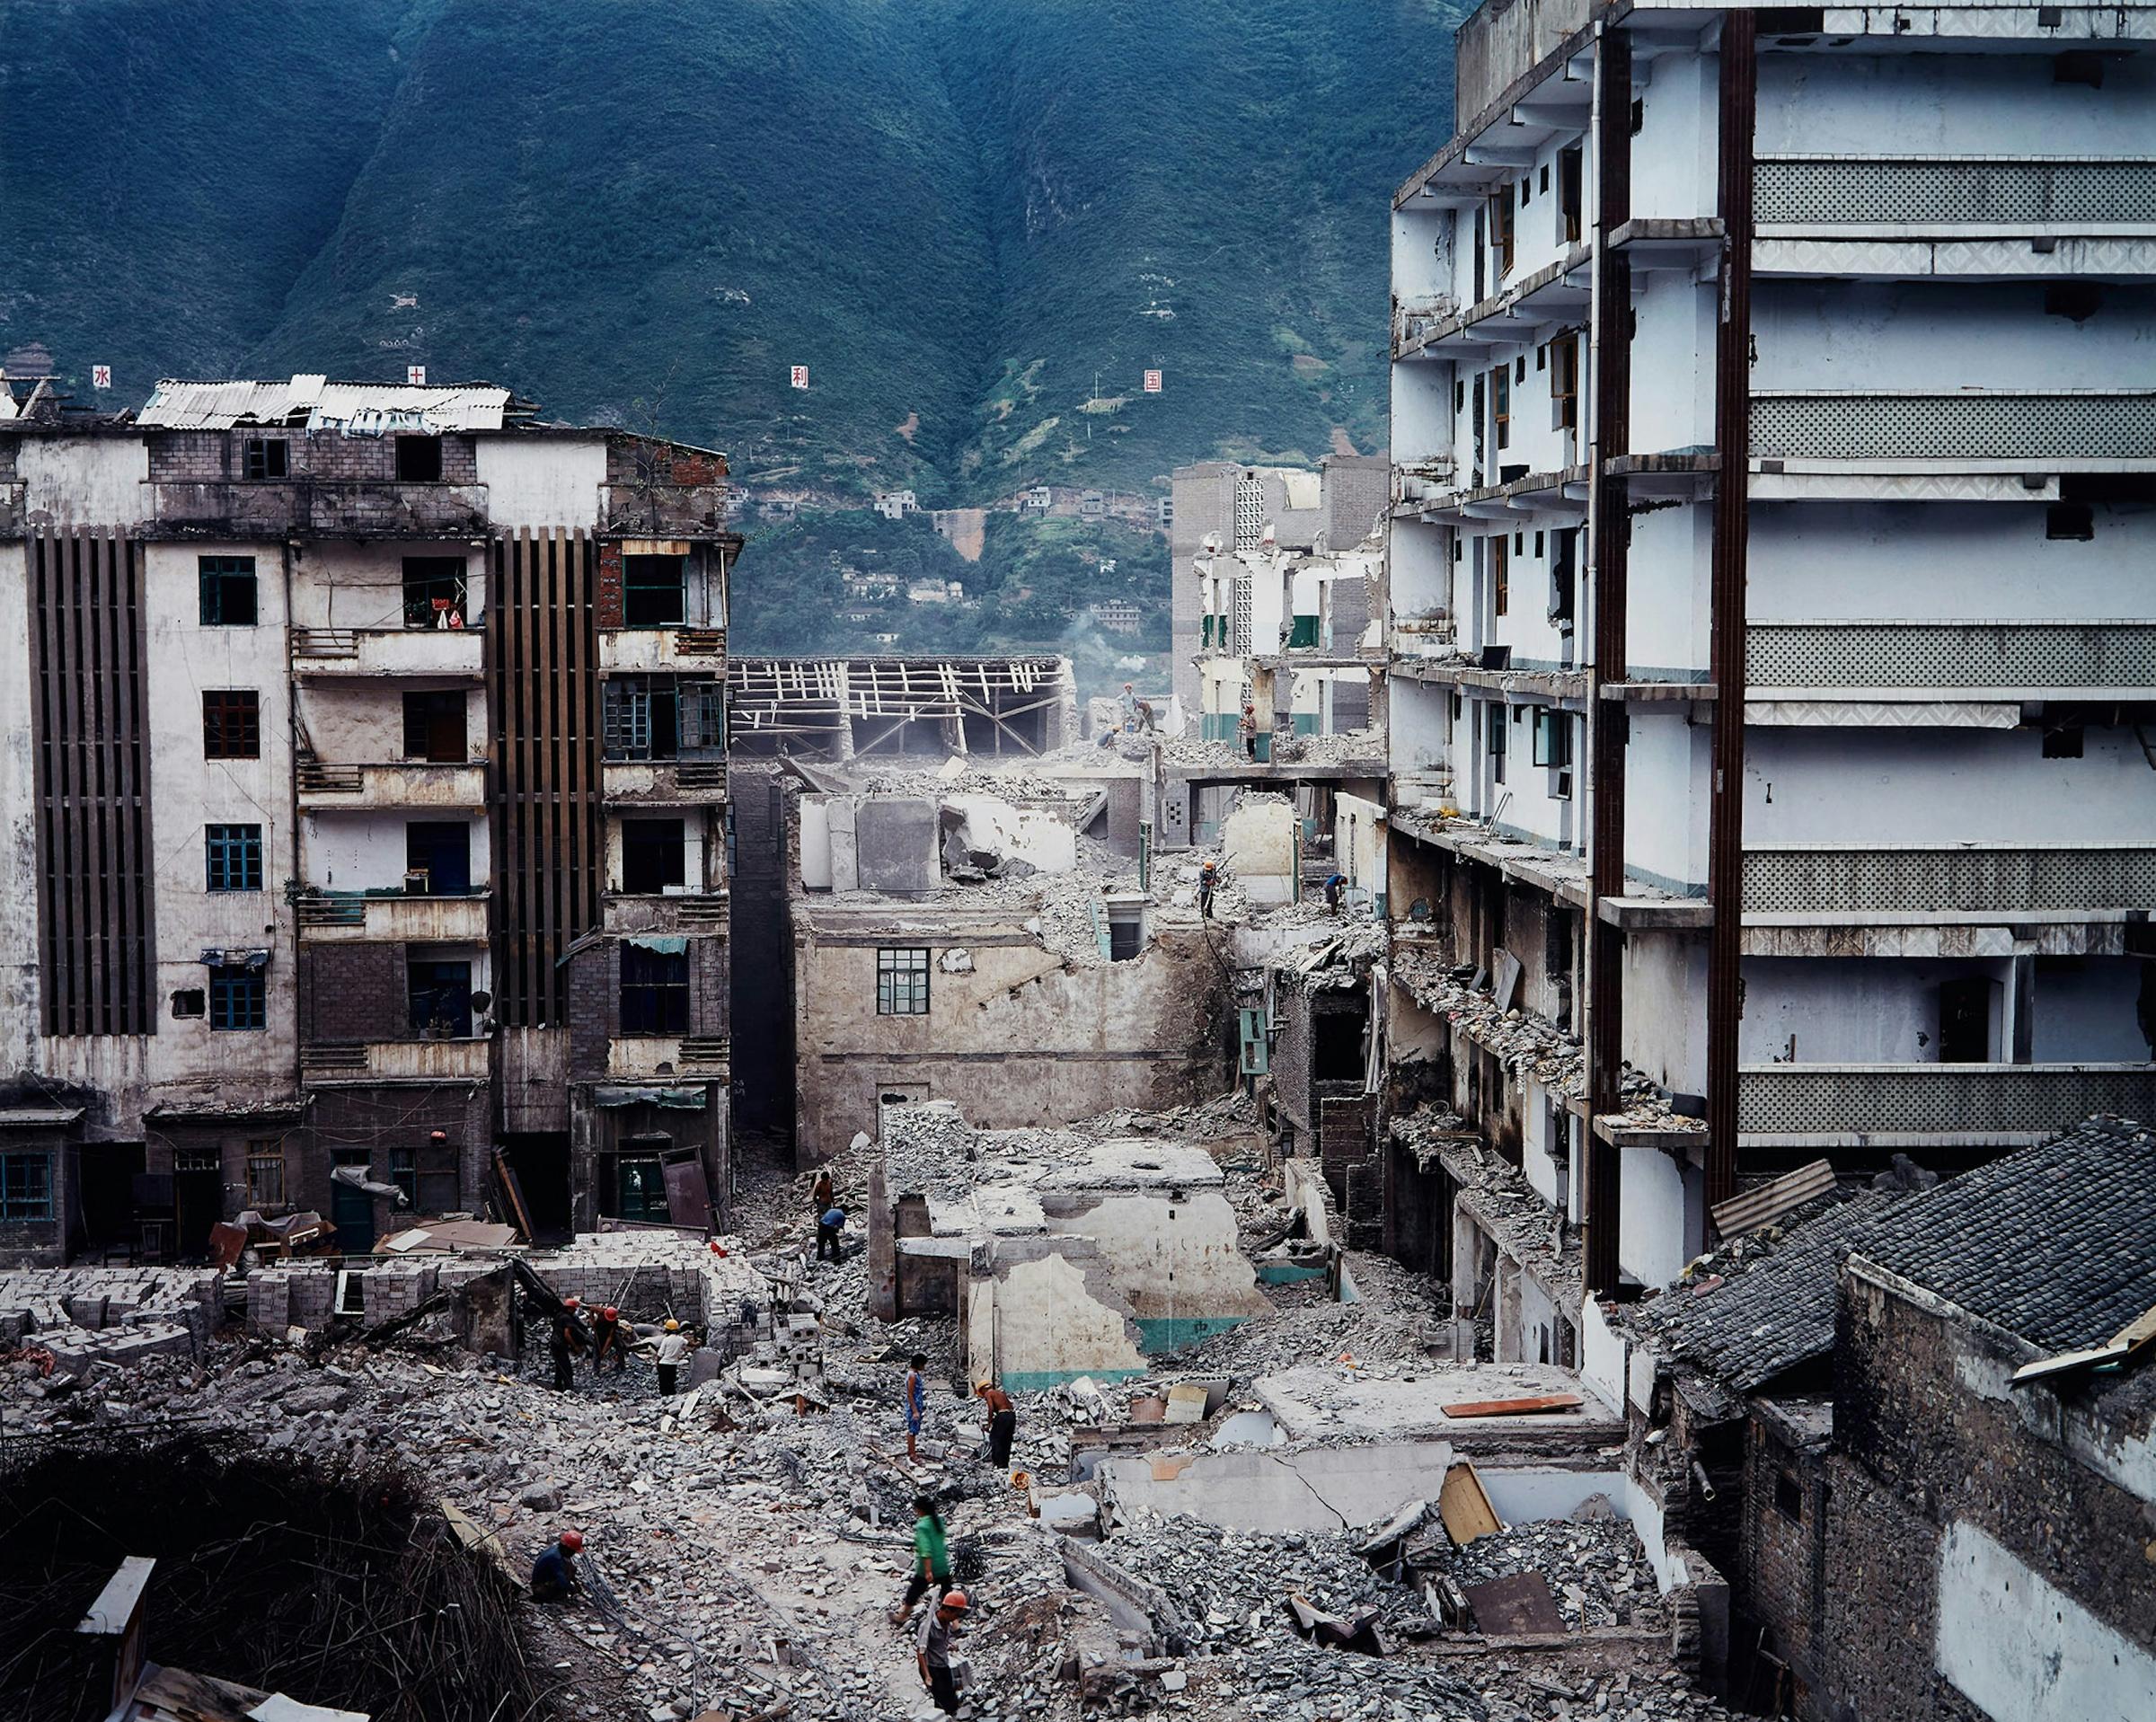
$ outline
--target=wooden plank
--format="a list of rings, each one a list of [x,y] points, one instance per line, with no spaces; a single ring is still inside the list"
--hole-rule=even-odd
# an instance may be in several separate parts
[[[1454,1403],[1442,1406],[1441,1409],[1447,1417],[1456,1419],[1527,1414],[1575,1409],[1585,1405],[1584,1398],[1577,1394],[1554,1393],[1519,1398]]]
[[[1474,1612],[1477,1627],[1488,1637],[1512,1637],[1565,1634],[1568,1629],[1555,1604],[1546,1576],[1537,1571],[1510,1574],[1480,1585],[1462,1586],[1462,1591]]]
[[[1439,1515],[1449,1538],[1455,1546],[1464,1546],[1483,1536],[1499,1533],[1504,1528],[1488,1497],[1471,1462],[1462,1459],[1448,1466],[1439,1494]]]

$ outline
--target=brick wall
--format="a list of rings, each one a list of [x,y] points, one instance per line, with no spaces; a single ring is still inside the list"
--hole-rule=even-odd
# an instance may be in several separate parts
[[[1747,1420],[1738,1562],[1733,1577],[1744,1600],[1745,1612],[1767,1633],[1760,1647],[1787,1665],[1806,1687],[1815,1683],[1812,1656],[1824,1597],[1818,1582],[1825,1549],[1824,1466],[1821,1454],[1794,1450],[1754,1417]],[[1750,1648],[1743,1633],[1736,1635],[1739,1649]],[[1798,1516],[1789,1517],[1786,1507],[1793,1503]]]
[[[730,1031],[730,942],[724,935],[689,938],[688,946],[690,978],[690,1034],[696,1036],[725,1036]]]
[[[295,479],[313,478],[333,481],[396,481],[395,437],[349,437],[333,430],[309,435],[299,429],[250,428],[227,431],[172,431],[151,434],[147,439],[149,474],[153,481],[202,481],[242,478],[244,473],[243,445],[253,437],[278,437],[289,444],[289,476]],[[476,439],[469,435],[442,437],[442,482],[464,485],[477,483]]]
[[[347,1042],[402,1038],[408,1032],[405,947],[402,943],[316,941],[301,949],[298,980],[298,1018],[303,1043]]]
[[[610,541],[598,545],[597,571],[594,599],[596,625],[601,628],[623,626],[624,607],[623,557],[620,543]]]
[[[616,1032],[619,1018],[620,947],[611,940],[583,949],[569,959],[569,1069],[571,1081],[592,1081],[605,1078],[607,1065],[607,1044]]]
[[[1348,1233],[1344,1242],[1354,1249],[1374,1249],[1383,1235],[1384,1190],[1382,1163],[1374,1150],[1370,1125],[1372,1103],[1368,1096],[1321,1096],[1317,1102],[1319,1114],[1318,1152],[1327,1182],[1339,1202]]]
[[[296,1205],[314,1207],[328,1214],[331,1205],[330,1172],[338,1151],[366,1149],[371,1178],[387,1182],[393,1148],[422,1146],[438,1128],[458,1150],[461,1206],[475,1209],[491,1191],[492,1109],[490,1089],[481,1082],[447,1082],[402,1084],[340,1084],[316,1087],[311,1091],[307,1131],[287,1146],[287,1196]],[[385,1233],[402,1223],[389,1198],[376,1198],[377,1233]]]

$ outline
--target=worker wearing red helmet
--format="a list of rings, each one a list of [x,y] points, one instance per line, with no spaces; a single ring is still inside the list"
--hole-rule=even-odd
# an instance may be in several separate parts
[[[601,1308],[594,1327],[594,1375],[611,1368],[617,1374],[624,1370],[629,1338],[622,1325],[618,1309],[608,1304]]]
[[[929,1688],[937,1710],[956,1715],[959,1702],[950,1665],[951,1644],[956,1623],[969,1606],[965,1592],[954,1589],[944,1594],[936,1608],[925,1613],[917,1630],[917,1664],[924,1684]]]
[[[579,1300],[572,1297],[564,1301],[550,1325],[549,1347],[553,1373],[552,1386],[558,1391],[570,1391],[573,1387],[572,1359],[584,1349],[588,1338],[579,1314]]]
[[[579,1531],[564,1530],[535,1561],[531,1577],[531,1595],[537,1602],[565,1601],[578,1583],[572,1560],[583,1549],[583,1540]]]

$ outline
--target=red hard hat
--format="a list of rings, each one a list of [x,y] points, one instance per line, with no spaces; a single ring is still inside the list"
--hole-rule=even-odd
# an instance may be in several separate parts
[[[584,1542],[582,1536],[578,1531],[572,1529],[562,1532],[558,1539],[559,1544],[564,1551],[573,1554],[581,1551]]]
[[[618,1319],[618,1311],[615,1306],[604,1306],[601,1311],[602,1316],[608,1320]]]
[[[564,1306],[572,1311],[580,1307],[580,1299],[571,1296],[564,1300]]]
[[[963,1591],[954,1589],[946,1593],[941,1600],[941,1605],[957,1611],[964,1611],[969,1607],[968,1599]]]

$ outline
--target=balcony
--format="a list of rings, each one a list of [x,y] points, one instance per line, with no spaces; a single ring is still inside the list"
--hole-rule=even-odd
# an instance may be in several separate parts
[[[636,484],[631,483],[604,486],[600,498],[601,533],[605,534],[663,538],[708,536],[723,534],[728,491],[725,485]]]
[[[149,529],[164,536],[221,538],[280,538],[298,534],[391,538],[464,536],[486,534],[490,519],[489,490],[486,485],[303,479],[286,481],[159,481],[149,484]]]
[[[609,934],[659,933],[667,934],[725,933],[729,923],[729,893],[722,889],[715,891],[651,896],[610,892],[602,898],[603,930]]]
[[[487,1082],[491,1074],[491,1038],[476,1038],[451,1039],[410,1039],[361,1043],[303,1044],[300,1053],[302,1079],[309,1085],[382,1081],[445,1081]]]
[[[2156,448],[2156,391],[2064,391],[2054,393],[2003,390],[1957,393],[1815,392],[1755,393],[1751,404],[1751,453],[1754,459],[1872,463],[1884,471],[1905,471],[1919,464],[2033,465],[2051,472],[2149,461]]]
[[[726,799],[729,770],[723,755],[716,757],[641,762],[604,761],[602,767],[602,796],[606,802],[652,805],[702,805]]]
[[[360,764],[302,758],[297,768],[299,806],[311,811],[421,808],[475,809],[484,807],[486,799],[486,768],[482,763],[446,764],[418,762]]]
[[[480,676],[484,663],[484,634],[477,625],[456,630],[415,628],[347,629],[295,626],[290,634],[294,674],[311,676]]]
[[[605,629],[599,633],[599,667],[602,672],[647,672],[682,669],[712,671],[723,666],[725,636],[724,628],[681,627]]]
[[[2148,1064],[1777,1064],[1742,1066],[1738,1079],[1739,1140],[1750,1145],[2004,1145],[2041,1140],[2098,1111],[2146,1119],[2156,1107],[2156,1066]]]
[[[489,938],[489,893],[482,889],[458,896],[420,896],[393,892],[312,891],[296,898],[296,918],[302,935],[307,939],[436,943],[482,943]]]
[[[1744,906],[1746,916],[1828,915],[1860,920],[1935,921],[1983,914],[2013,919],[2111,914],[2156,903],[2156,848],[1973,845],[1931,848],[1856,849],[1843,846],[1747,848],[1744,860]]]
[[[1976,690],[1999,693],[2116,690],[2132,698],[2156,683],[2156,626],[2133,622],[2083,622],[1896,621],[1759,623],[1747,628],[1746,684],[1754,698],[1763,690]]]
[[[2023,234],[2056,229],[2082,233],[2156,229],[2156,159],[2054,160],[1770,155],[1757,159],[1754,175],[1754,216],[1763,236],[1780,227],[1830,234],[1851,229],[1942,230]]]

